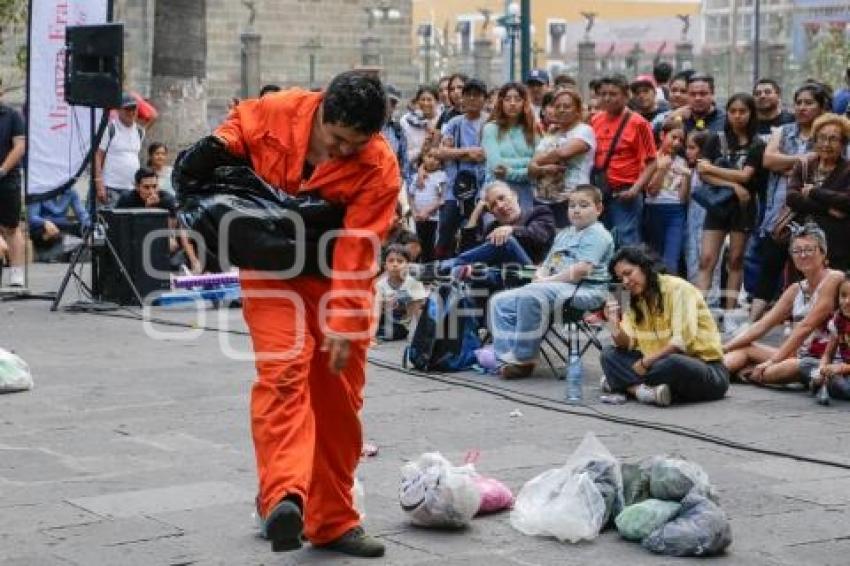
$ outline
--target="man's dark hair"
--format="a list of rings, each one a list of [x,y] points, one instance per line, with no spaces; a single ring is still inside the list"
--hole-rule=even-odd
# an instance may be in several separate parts
[[[283,89],[279,85],[275,84],[266,84],[261,88],[259,93],[259,97],[263,97],[265,95],[269,93],[279,92]]]
[[[766,84],[770,85],[775,91],[776,89],[777,94],[781,95],[782,91],[781,87],[778,82],[770,78],[762,77],[757,80],[753,88],[753,95],[755,95],[755,91],[759,85]]]
[[[654,65],[653,72],[653,76],[657,84],[662,84],[667,83],[671,79],[673,72],[673,68],[671,64],[665,61],[661,61]]]
[[[713,94],[715,90],[715,84],[714,77],[708,74],[700,73],[695,73],[688,78],[687,84],[690,85],[697,82],[704,82],[708,84],[710,89]]]
[[[600,85],[600,83],[599,79],[592,79],[588,82],[588,86],[589,90],[595,94],[598,94],[598,90]]]
[[[597,89],[605,85],[613,86],[619,88],[624,94],[628,96],[629,90],[629,83],[625,76],[618,74],[613,74],[607,75],[599,79],[598,85]]]
[[[152,177],[157,178],[156,172],[152,168],[144,166],[138,169],[134,176],[134,181],[136,185],[139,185],[143,179]]]
[[[555,87],[563,86],[567,86],[576,87],[577,83],[576,79],[569,75],[565,74],[560,74],[555,77],[553,83]]]
[[[474,93],[476,92],[481,94],[486,97],[488,93],[486,85],[483,81],[475,78],[471,78],[465,82],[462,90],[462,94]]]
[[[678,72],[672,77],[671,81],[677,81],[681,80],[688,84],[689,79],[697,72],[693,69],[688,69]]]
[[[325,123],[335,124],[353,129],[363,134],[371,134],[379,132],[383,126],[386,116],[387,98],[380,80],[372,76],[356,71],[347,71],[335,76],[328,86],[323,101],[323,119]]]

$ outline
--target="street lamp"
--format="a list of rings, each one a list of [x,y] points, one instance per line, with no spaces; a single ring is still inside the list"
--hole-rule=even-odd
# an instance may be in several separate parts
[[[424,24],[420,24],[417,29],[417,34],[422,40],[423,50],[425,59],[424,72],[424,78],[423,83],[428,84],[430,81],[431,53],[433,30],[433,26],[429,22]]]
[[[521,26],[520,7],[515,1],[508,5],[507,13],[501,17],[497,19],[497,24],[505,29],[509,44],[508,69],[508,77],[510,82],[515,81],[515,67],[516,45],[517,40]]]
[[[300,47],[308,52],[308,64],[309,86],[310,89],[314,88],[316,69],[316,52],[322,48],[320,40],[315,36],[308,39],[308,40]]]

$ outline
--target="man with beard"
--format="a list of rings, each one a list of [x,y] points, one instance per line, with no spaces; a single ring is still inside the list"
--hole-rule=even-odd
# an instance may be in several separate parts
[[[781,88],[776,81],[768,78],[763,78],[758,80],[753,89],[753,94],[756,104],[758,120],[758,134],[766,144],[773,130],[781,125],[794,122],[794,115],[782,109],[781,96]]]

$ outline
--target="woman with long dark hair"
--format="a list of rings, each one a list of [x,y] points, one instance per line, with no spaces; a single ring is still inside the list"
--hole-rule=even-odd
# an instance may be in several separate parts
[[[407,154],[408,170],[404,175],[409,183],[416,172],[416,166],[419,162],[421,153],[426,146],[429,148],[437,142],[438,138],[437,123],[439,119],[438,92],[432,85],[420,85],[417,90],[413,99],[414,109],[403,116],[400,122],[407,141]]]
[[[620,249],[609,264],[611,275],[622,284],[626,298],[608,302],[605,311],[614,346],[603,349],[600,361],[605,377],[603,389],[632,396],[643,403],[665,406],[675,402],[694,402],[721,399],[729,386],[729,373],[722,361],[723,355],[720,337],[716,324],[700,291],[682,278],[665,274],[658,259],[643,246],[628,246]]]
[[[152,142],[148,148],[148,155],[147,166],[156,171],[159,189],[173,195],[174,191],[171,181],[173,167],[168,164],[168,148],[163,142]]]
[[[527,211],[531,209],[534,203],[534,195],[528,175],[528,169],[539,137],[539,133],[529,95],[525,85],[514,82],[504,84],[499,90],[496,105],[488,123],[484,127],[482,133],[482,143],[486,156],[486,182],[498,180],[506,182],[517,194],[522,210]]]
[[[708,291],[711,287],[713,276],[723,244],[728,235],[730,240],[728,274],[725,293],[725,309],[736,309],[738,297],[743,281],[744,255],[748,237],[755,224],[757,194],[763,194],[766,187],[767,175],[762,166],[765,145],[757,135],[758,117],[754,98],[748,93],[738,93],[730,97],[726,106],[726,122],[723,131],[715,135],[708,143],[701,159],[696,164],[701,181],[715,188],[731,187],[734,191],[734,197],[724,210],[707,210],[703,228],[703,237],[697,285],[702,291]],[[731,321],[727,317],[724,321],[725,331],[732,331]]]

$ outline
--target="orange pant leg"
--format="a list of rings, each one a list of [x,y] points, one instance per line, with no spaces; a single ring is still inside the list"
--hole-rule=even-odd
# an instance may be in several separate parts
[[[242,278],[243,300],[243,315],[249,327],[256,359],[257,378],[252,388],[251,403],[251,421],[258,475],[260,512],[263,517],[287,494],[296,494],[306,503],[313,464],[315,437],[315,421],[311,403],[309,376],[311,361],[320,344],[320,338],[313,333],[316,326],[307,322],[316,315],[310,300],[298,288],[296,279],[292,281],[251,279],[244,273]]]
[[[312,543],[322,544],[332,541],[360,523],[359,515],[353,506],[352,487],[362,448],[362,429],[359,415],[363,400],[367,343],[352,343],[347,367],[339,374],[333,374],[328,369],[328,356],[322,352],[314,357],[310,372],[311,399],[315,418],[315,432],[316,436],[312,478],[307,499],[305,534]]]

